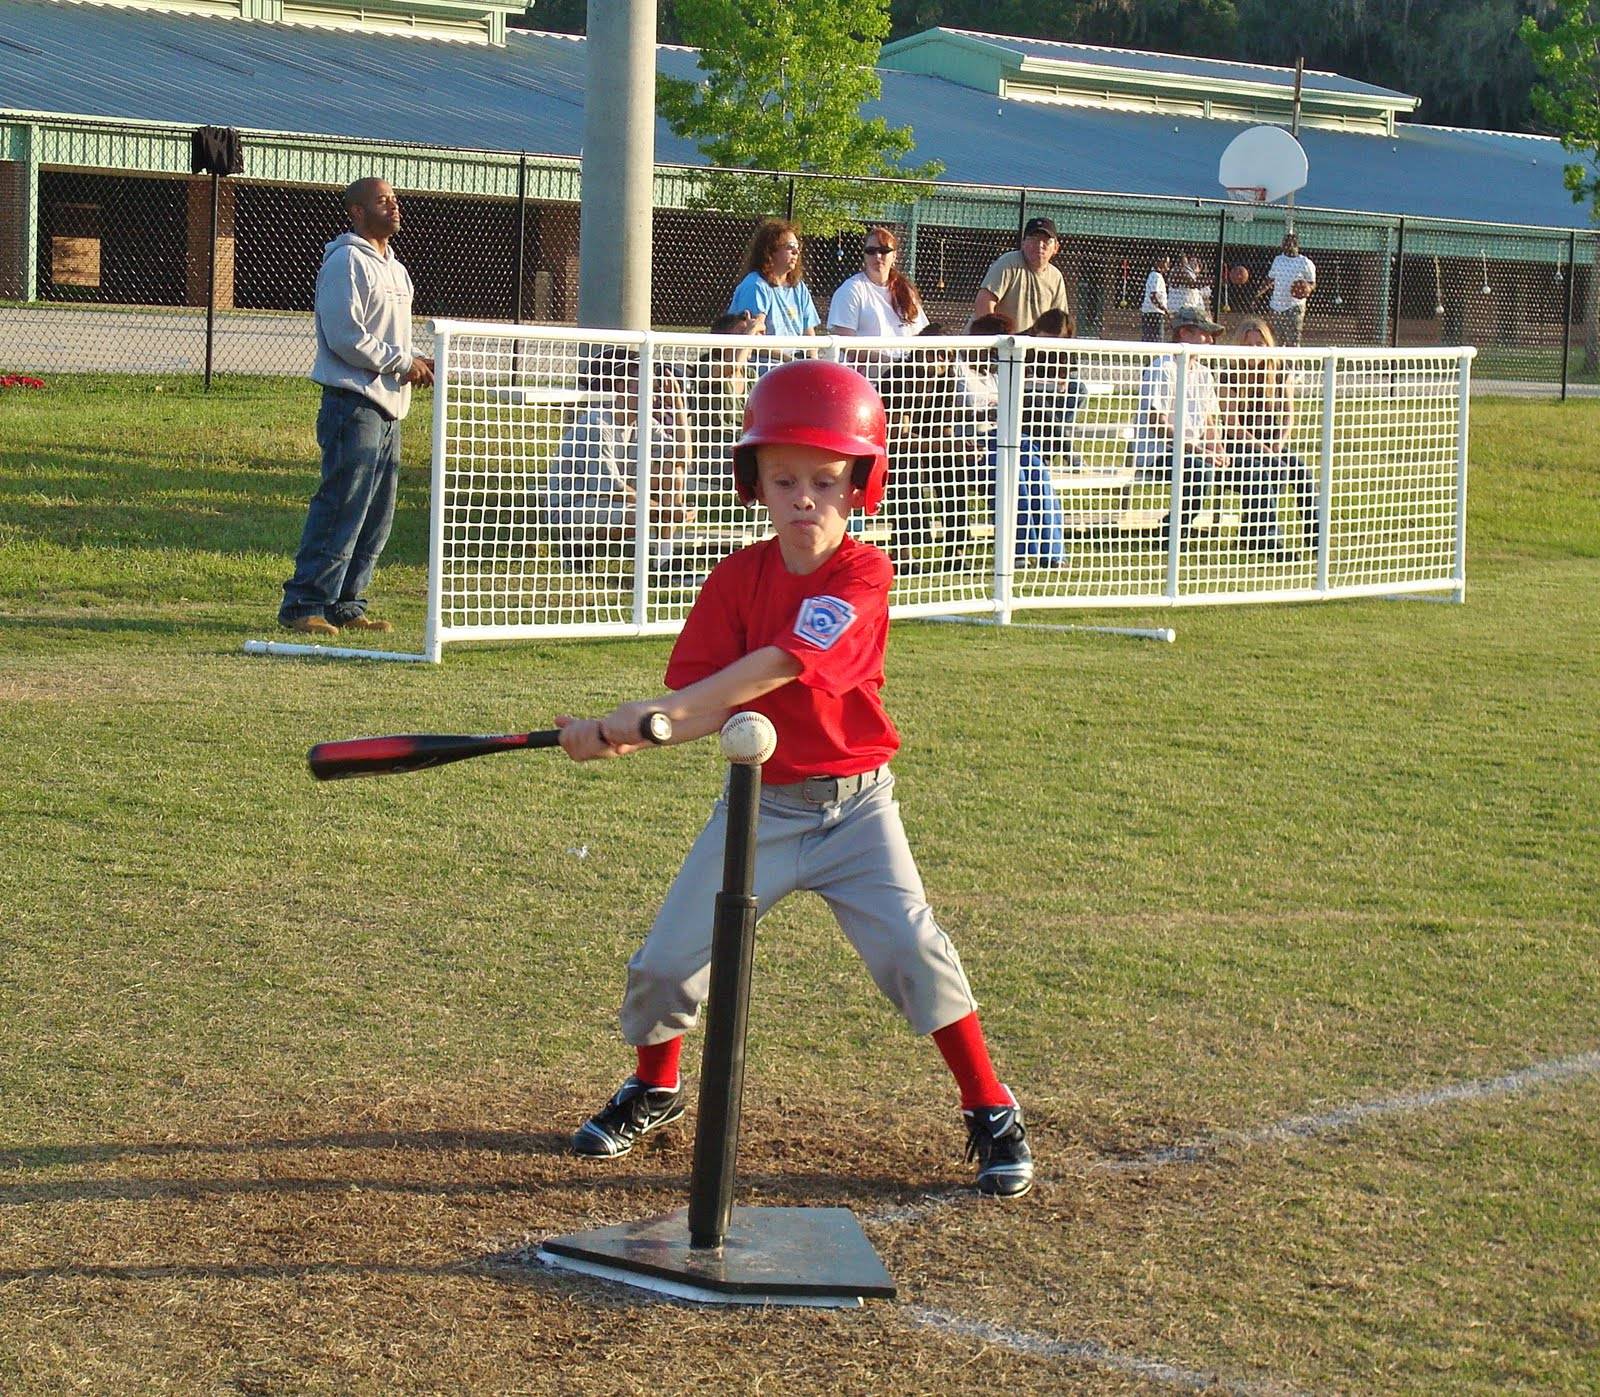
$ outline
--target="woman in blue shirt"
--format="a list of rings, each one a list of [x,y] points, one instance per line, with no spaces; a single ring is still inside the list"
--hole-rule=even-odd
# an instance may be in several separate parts
[[[763,220],[749,243],[744,260],[745,276],[737,286],[728,307],[729,313],[749,312],[752,316],[764,316],[765,333],[777,336],[817,334],[820,319],[811,294],[803,280],[801,241],[793,225],[783,219]]]

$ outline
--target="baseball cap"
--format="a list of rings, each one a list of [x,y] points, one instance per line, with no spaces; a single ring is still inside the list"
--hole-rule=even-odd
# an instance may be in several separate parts
[[[1222,332],[1223,326],[1212,320],[1201,310],[1193,306],[1185,306],[1172,314],[1170,323],[1173,333],[1182,328],[1192,328],[1215,334]]]
[[[1040,234],[1059,240],[1059,236],[1055,223],[1048,217],[1033,217],[1025,224],[1024,237]]]

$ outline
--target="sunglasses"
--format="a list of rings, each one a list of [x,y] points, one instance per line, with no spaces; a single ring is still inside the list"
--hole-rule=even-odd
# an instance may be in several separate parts
[[[891,246],[883,246],[871,245],[864,248],[864,255],[888,255],[898,250]]]

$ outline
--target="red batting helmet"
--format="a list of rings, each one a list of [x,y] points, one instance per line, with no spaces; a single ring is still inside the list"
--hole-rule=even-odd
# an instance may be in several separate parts
[[[742,435],[733,449],[734,486],[742,503],[754,502],[757,479],[756,448],[761,445],[794,444],[814,446],[856,460],[851,480],[862,493],[862,510],[874,514],[882,498],[887,478],[886,417],[883,401],[871,383],[857,371],[836,362],[803,358],[770,370],[755,385],[745,407]]]

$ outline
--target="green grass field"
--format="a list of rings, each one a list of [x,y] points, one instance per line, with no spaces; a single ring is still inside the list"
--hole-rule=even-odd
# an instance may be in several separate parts
[[[367,731],[523,729],[655,688],[668,643],[536,643],[451,649],[440,668],[252,659],[239,647],[271,624],[314,474],[308,387],[233,383],[210,396],[156,380],[0,394],[0,907],[0,1391],[163,1392],[1137,1391],[1590,1392],[1600,1385],[1600,823],[1595,819],[1600,677],[1600,403],[1475,402],[1466,605],[1372,602],[1168,612],[1113,623],[1176,625],[1177,645],[900,623],[891,640],[887,697],[907,743],[895,767],[922,873],[974,979],[1000,1068],[1029,1111],[1042,1175],[1034,1196],[1008,1207],[972,1197],[952,1089],[931,1045],[908,1036],[814,899],[784,904],[760,932],[739,1201],[853,1207],[902,1288],[898,1302],[784,1317],[673,1306],[519,1262],[543,1236],[669,1211],[685,1199],[691,1132],[669,1132],[608,1169],[571,1160],[565,1137],[628,1067],[613,1020],[625,961],[714,794],[723,767],[708,743],[582,768],[549,754],[497,758],[389,781],[313,785],[302,762],[310,742]],[[399,518],[375,591],[401,650],[420,646],[426,545],[426,416],[411,423]],[[1553,1063],[1548,1081],[1429,1094]],[[1329,1113],[1364,1102],[1386,1110],[1345,1124]],[[1293,1117],[1326,1118],[1298,1134],[1269,1128]]]

